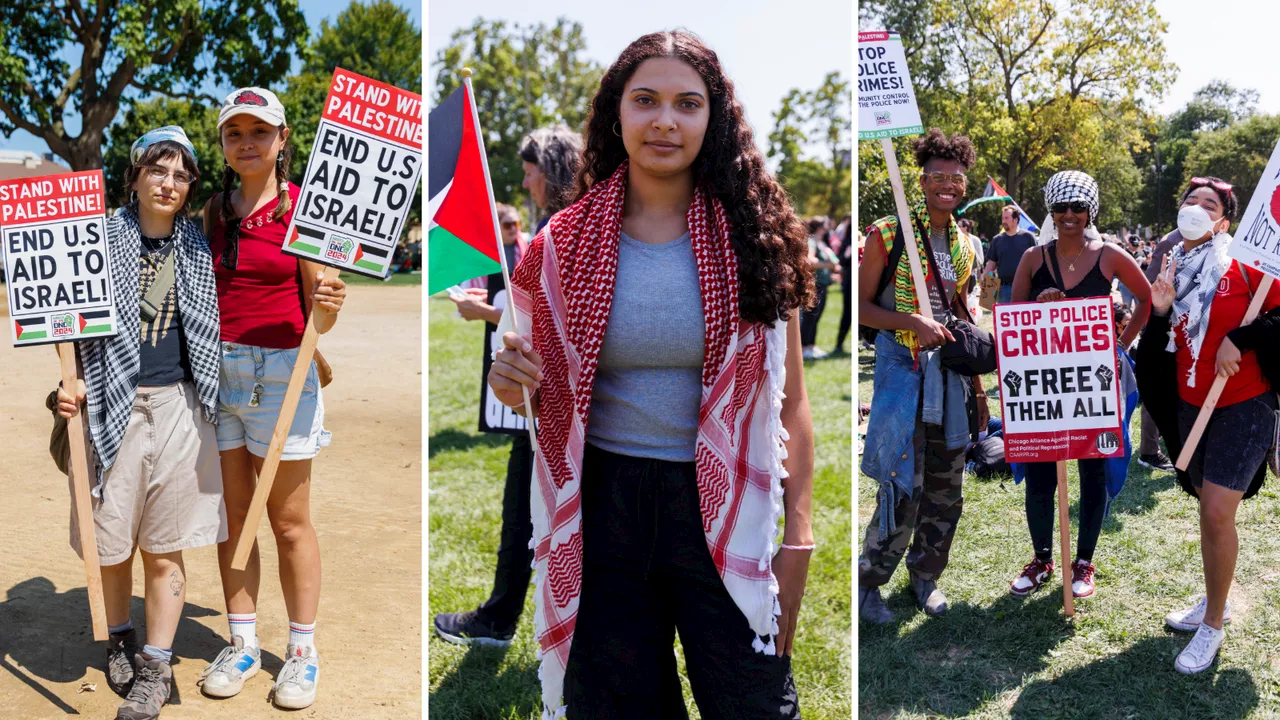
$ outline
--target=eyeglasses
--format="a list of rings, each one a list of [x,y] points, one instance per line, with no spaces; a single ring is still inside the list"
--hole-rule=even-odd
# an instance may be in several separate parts
[[[1230,195],[1234,189],[1232,185],[1223,181],[1211,181],[1210,179],[1201,177],[1196,177],[1191,179],[1189,186],[1190,189],[1194,189],[1207,186],[1226,193]]]
[[[959,173],[954,174],[937,172],[931,173],[922,173],[921,177],[936,185],[952,184],[953,185],[965,185],[967,181],[966,175]]]
[[[505,230],[519,227],[519,223],[514,221],[501,222],[501,228]]]
[[[1073,202],[1053,203],[1050,208],[1052,213],[1059,214],[1064,213],[1069,210],[1074,213],[1079,214],[1087,213],[1090,209],[1087,203],[1079,201]]]
[[[149,178],[158,183],[162,183],[171,175],[176,186],[188,186],[196,179],[190,174],[181,170],[177,170],[170,173],[169,169],[156,165],[152,165],[146,167],[146,172]]]

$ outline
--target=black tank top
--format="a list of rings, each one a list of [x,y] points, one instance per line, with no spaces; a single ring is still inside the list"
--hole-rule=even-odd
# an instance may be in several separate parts
[[[1100,252],[1093,268],[1070,290],[1063,288],[1061,283],[1062,273],[1058,263],[1056,252],[1056,242],[1041,247],[1042,257],[1042,264],[1031,279],[1031,292],[1029,300],[1033,301],[1045,290],[1051,288],[1062,290],[1066,298],[1108,297],[1111,293],[1111,281],[1105,277],[1100,267],[1101,260],[1105,247]],[[1049,270],[1050,260],[1053,265],[1053,274]]]

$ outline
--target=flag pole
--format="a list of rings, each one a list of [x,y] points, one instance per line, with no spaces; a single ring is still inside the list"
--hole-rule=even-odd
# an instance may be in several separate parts
[[[1005,193],[1009,198],[1009,202],[1018,210],[1021,215],[1027,217],[1034,225],[1035,222],[1030,215],[1026,213],[1007,191]],[[990,175],[988,177],[989,182],[995,183],[994,182]]]
[[[513,330],[518,336],[521,332],[514,306],[514,296],[511,291],[510,270],[507,263],[505,250],[503,249],[500,228],[488,165],[484,139],[479,120],[471,79],[473,72],[469,67],[464,67],[461,71],[469,107],[476,132],[477,140],[491,215],[494,238],[498,246],[499,259],[508,300],[504,312],[510,311]],[[534,409],[528,387],[521,385],[530,441],[536,454],[538,447],[534,418]]]

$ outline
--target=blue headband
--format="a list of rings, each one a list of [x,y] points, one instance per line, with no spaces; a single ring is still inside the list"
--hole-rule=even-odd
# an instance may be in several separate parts
[[[171,125],[155,129],[148,132],[134,142],[131,148],[130,158],[132,163],[136,164],[138,160],[146,149],[155,143],[167,141],[176,143],[185,148],[193,160],[198,166],[198,161],[194,147],[181,127]]]

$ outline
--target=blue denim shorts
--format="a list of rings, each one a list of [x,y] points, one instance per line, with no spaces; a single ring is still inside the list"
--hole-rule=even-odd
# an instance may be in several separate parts
[[[220,376],[217,440],[219,452],[246,446],[253,455],[266,457],[299,349],[272,349],[224,342]],[[316,366],[313,361],[307,374],[302,394],[283,450],[282,461],[294,461],[314,458],[330,441],[330,433],[323,428],[324,408]],[[262,386],[256,406],[251,406],[255,386]]]

